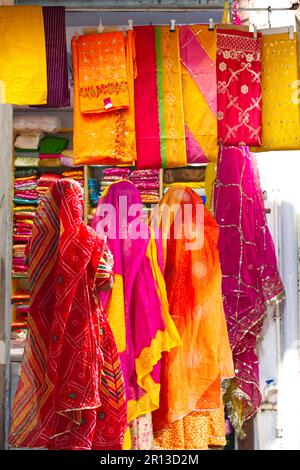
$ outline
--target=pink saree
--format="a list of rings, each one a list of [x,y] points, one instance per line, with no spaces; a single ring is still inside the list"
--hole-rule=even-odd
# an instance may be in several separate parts
[[[238,430],[239,435],[243,438],[243,432],[241,428],[243,421],[250,418],[257,410],[261,401],[261,394],[259,388],[259,380],[258,357],[255,349],[257,340],[261,332],[267,303],[280,301],[284,296],[284,288],[278,271],[275,250],[272,238],[267,225],[264,209],[263,197],[257,168],[254,156],[250,154],[247,147],[221,147],[219,153],[217,176],[214,189],[214,207],[215,217],[220,227],[219,248],[222,273],[222,283],[223,299],[229,335],[234,361],[237,386],[232,392],[229,401],[229,412],[233,423]]]
[[[163,351],[169,351],[173,348],[180,345],[180,339],[176,328],[169,314],[166,290],[160,266],[162,259],[161,252],[157,250],[157,245],[153,233],[141,219],[142,209],[141,196],[133,184],[127,180],[111,184],[105,191],[99,203],[92,226],[100,236],[107,235],[107,244],[114,257],[114,265],[115,281],[112,291],[108,293],[100,292],[102,303],[107,312],[109,323],[113,332],[120,355],[125,384],[127,403],[127,415],[128,423],[139,416],[144,415],[158,408],[159,404],[160,382],[160,360]],[[116,221],[114,230],[111,226]],[[109,225],[111,229],[107,232]]]

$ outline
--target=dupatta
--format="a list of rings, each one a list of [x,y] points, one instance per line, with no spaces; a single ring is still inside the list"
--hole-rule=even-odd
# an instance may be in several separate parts
[[[240,437],[245,436],[242,427],[243,421],[250,418],[257,410],[261,401],[261,394],[259,388],[259,380],[258,359],[256,351],[256,344],[261,332],[267,303],[280,301],[284,296],[284,288],[278,270],[274,244],[267,225],[264,208],[263,197],[254,155],[250,154],[247,147],[221,147],[219,152],[217,176],[214,189],[214,213],[220,229],[219,247],[222,272],[222,287],[225,311],[229,336],[233,354],[236,376],[236,384],[231,383],[231,390],[226,399],[230,418]]]
[[[177,420],[185,417],[196,411],[213,411],[222,408],[221,380],[234,376],[232,359],[223,307],[221,285],[221,271],[217,246],[218,238],[218,226],[198,195],[191,188],[173,187],[167,191],[161,202],[158,219],[164,243],[165,276],[170,312],[181,337],[182,346],[163,356],[161,382],[160,409],[153,413],[154,431],[160,431]],[[193,246],[188,244],[196,242]]]
[[[128,423],[139,416],[144,415],[158,408],[159,404],[160,384],[160,361],[163,351],[169,351],[180,344],[178,333],[168,311],[168,305],[163,277],[159,265],[159,255],[153,234],[149,228],[142,220],[142,206],[140,193],[130,181],[121,181],[110,185],[104,192],[100,200],[92,225],[99,235],[106,232],[108,246],[114,257],[114,264],[115,282],[111,293],[100,292],[100,297],[108,315],[108,320],[113,332],[120,355],[125,384],[127,402],[127,415]],[[110,225],[110,232],[105,231]]]
[[[28,247],[29,275],[31,292],[28,320],[28,333],[19,381],[13,405],[12,420],[8,444],[15,447],[37,447],[53,449],[121,449],[126,425],[126,406],[123,381],[119,358],[111,331],[104,314],[94,294],[96,272],[104,245],[94,231],[83,223],[83,198],[80,185],[72,180],[63,180],[55,183],[39,204],[34,221],[32,237]]]

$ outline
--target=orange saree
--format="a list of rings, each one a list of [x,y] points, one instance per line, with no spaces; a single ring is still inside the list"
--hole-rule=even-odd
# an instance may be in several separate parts
[[[182,339],[182,346],[163,356],[160,402],[160,408],[152,414],[155,434],[155,447],[163,449],[182,449],[191,448],[204,449],[212,445],[225,445],[225,425],[221,391],[221,380],[234,376],[232,359],[222,301],[221,282],[221,272],[217,247],[218,237],[218,226],[209,212],[204,206],[201,198],[191,188],[173,187],[165,195],[160,205],[160,211],[158,219],[163,236],[165,263],[165,278],[168,296],[170,313]]]
[[[98,44],[94,37],[99,37],[99,43],[104,34],[94,34],[72,39],[72,47],[74,82],[74,164],[131,165],[136,158],[134,104],[134,70],[135,50],[134,31],[128,31],[125,42],[125,60],[128,89],[128,106],[125,106],[127,95],[122,93],[123,98],[117,94],[117,85],[107,85],[108,76],[115,77],[115,71],[112,62],[108,65],[108,57],[106,60],[108,68],[104,84],[107,90],[111,89],[107,94],[96,88],[92,88],[89,93],[94,96],[88,99],[86,95],[90,86],[83,88],[83,78],[87,77],[87,83],[94,87],[93,76],[94,58],[86,63],[87,58],[83,51],[92,43],[93,56],[100,58],[103,52],[104,44]],[[122,71],[121,60],[117,67],[118,71]],[[111,49],[110,56],[112,61],[114,56]],[[96,108],[97,94],[99,94],[98,105]],[[115,32],[110,35],[119,35],[119,32]],[[83,47],[82,42],[87,44]],[[123,81],[122,76],[119,83]]]

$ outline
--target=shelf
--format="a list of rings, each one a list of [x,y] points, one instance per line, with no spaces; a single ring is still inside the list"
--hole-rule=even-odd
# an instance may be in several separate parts
[[[12,278],[20,278],[27,279],[29,278],[28,274],[22,273],[12,273]]]
[[[26,106],[19,106],[15,105],[13,109],[14,112],[32,112],[45,113],[49,112],[53,113],[60,112],[73,112],[74,109],[73,106],[60,108],[38,108]]]

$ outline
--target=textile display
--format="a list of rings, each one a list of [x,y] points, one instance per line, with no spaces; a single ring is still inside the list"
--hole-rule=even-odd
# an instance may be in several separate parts
[[[260,335],[266,310],[266,304],[270,302],[278,302],[284,296],[284,288],[277,267],[277,263],[274,245],[266,221],[262,191],[260,185],[258,172],[254,156],[250,154],[247,147],[221,147],[219,154],[217,173],[214,189],[214,212],[220,231],[219,244],[220,258],[222,270],[222,286],[224,305],[230,342],[233,354],[236,376],[237,387],[232,387],[232,391],[227,400],[229,416],[240,437],[243,437],[242,423],[256,412],[261,402],[261,394],[259,388],[259,381],[258,360],[256,350],[256,342]]]
[[[106,222],[111,223],[115,221],[116,227],[115,233],[107,233],[107,244],[114,258],[114,265],[115,281],[111,293],[101,292],[100,297],[108,316],[108,320],[113,332],[120,355],[125,384],[125,389],[127,400],[127,418],[129,423],[137,417],[151,412],[159,407],[160,381],[160,362],[163,351],[168,351],[180,345],[180,339],[172,319],[169,314],[165,286],[159,263],[159,259],[153,232],[142,220],[142,205],[140,193],[131,182],[124,181],[111,184],[102,195],[92,225],[99,234],[105,233]],[[114,206],[113,220],[108,221],[106,217],[106,211],[109,206]],[[135,227],[139,227],[140,236],[136,237]],[[132,213],[133,208],[137,219]]]
[[[162,168],[186,166],[187,162],[186,155],[184,122],[179,47],[179,32],[178,27],[175,32],[170,32],[169,26],[145,26],[133,28],[136,34],[136,51],[137,77],[135,81],[135,116],[137,151],[137,169],[152,168]]]
[[[39,6],[1,6],[0,11],[0,82],[2,86],[3,98],[2,102],[18,105],[45,104],[47,99],[47,71],[44,26],[42,8]]]
[[[39,133],[35,133],[30,134],[21,134],[17,136],[13,146],[17,147],[20,151],[22,149],[26,149],[37,150],[39,145],[40,140],[43,136],[43,134]]]
[[[299,77],[298,60],[298,44],[297,35],[295,34],[294,39],[290,39],[288,33],[263,36],[262,43],[262,125],[262,147],[253,149],[256,153],[257,151],[280,150],[300,149],[300,129],[299,125],[300,121],[299,94],[297,91]]]
[[[127,165],[131,165],[136,158],[135,130],[134,113],[134,81],[135,73],[134,69],[135,51],[135,37],[133,31],[128,31],[125,42],[126,64],[127,75],[129,94],[129,108],[99,113],[82,113],[80,109],[80,88],[79,75],[81,68],[84,64],[79,55],[79,39],[72,37],[72,50],[74,82],[74,164]],[[95,55],[100,56],[102,52],[102,47],[97,45],[94,49]],[[110,66],[110,75],[114,76],[114,69]],[[90,35],[87,35],[83,37],[87,42]],[[101,34],[99,34],[99,42],[101,39]]]
[[[170,313],[179,332],[182,342],[182,346],[163,356],[161,371],[161,388],[159,409],[153,413],[154,438],[167,445],[165,437],[169,435],[170,429],[176,427],[185,428],[185,423],[181,421],[196,411],[206,411],[204,422],[209,426],[210,413],[218,409],[223,429],[223,444],[225,433],[225,421],[221,393],[221,380],[234,377],[232,357],[228,337],[222,299],[221,281],[222,279],[217,245],[218,239],[218,225],[204,205],[201,198],[191,188],[173,187],[167,191],[161,202],[158,221],[162,229],[162,238],[164,246],[165,277]],[[207,448],[212,443],[208,440],[203,444],[203,433],[199,433],[199,441],[195,448]],[[182,215],[189,208],[189,227]],[[167,224],[164,215],[166,210],[172,214]],[[184,442],[180,448],[187,448],[188,443]],[[199,414],[199,427],[203,415]],[[194,235],[188,237],[187,233]],[[210,435],[208,430],[205,435]]]
[[[184,116],[186,138],[187,164],[196,163],[206,163],[209,161],[216,161],[218,153],[217,138],[217,95],[216,72],[216,50],[217,36],[216,31],[209,31],[207,25],[193,25],[189,26],[180,26],[179,30],[180,34],[180,50],[182,81]]]
[[[20,133],[26,133],[41,132],[53,134],[59,131],[62,127],[62,122],[60,117],[55,115],[50,115],[39,113],[33,114],[28,113],[24,114],[19,114],[14,117],[13,122],[13,128],[15,132]]]
[[[117,110],[129,107],[130,103],[129,92],[129,85],[127,77],[124,33],[120,31],[97,34],[91,34],[78,37],[78,60],[80,64],[78,73],[80,113],[98,113]]]
[[[51,135],[43,138],[40,142],[39,148],[39,152],[42,154],[60,154],[67,148],[69,141],[69,139],[63,137],[51,136]]]
[[[257,39],[255,39],[253,33],[233,30],[224,30],[218,29],[217,34],[217,99],[218,139],[220,144],[229,145],[255,145],[260,146],[262,142],[262,102],[261,79],[261,59],[262,37],[261,33],[257,33]]]
[[[11,446],[36,447],[52,449],[117,450],[122,448],[126,419],[126,405],[121,367],[115,343],[104,313],[95,295],[94,281],[103,248],[103,241],[98,238],[94,231],[83,223],[83,198],[80,184],[70,180],[63,180],[55,183],[42,201],[37,210],[33,228],[33,236],[28,248],[29,272],[31,295],[28,319],[28,334],[18,387],[13,405],[11,430],[8,441]]]

